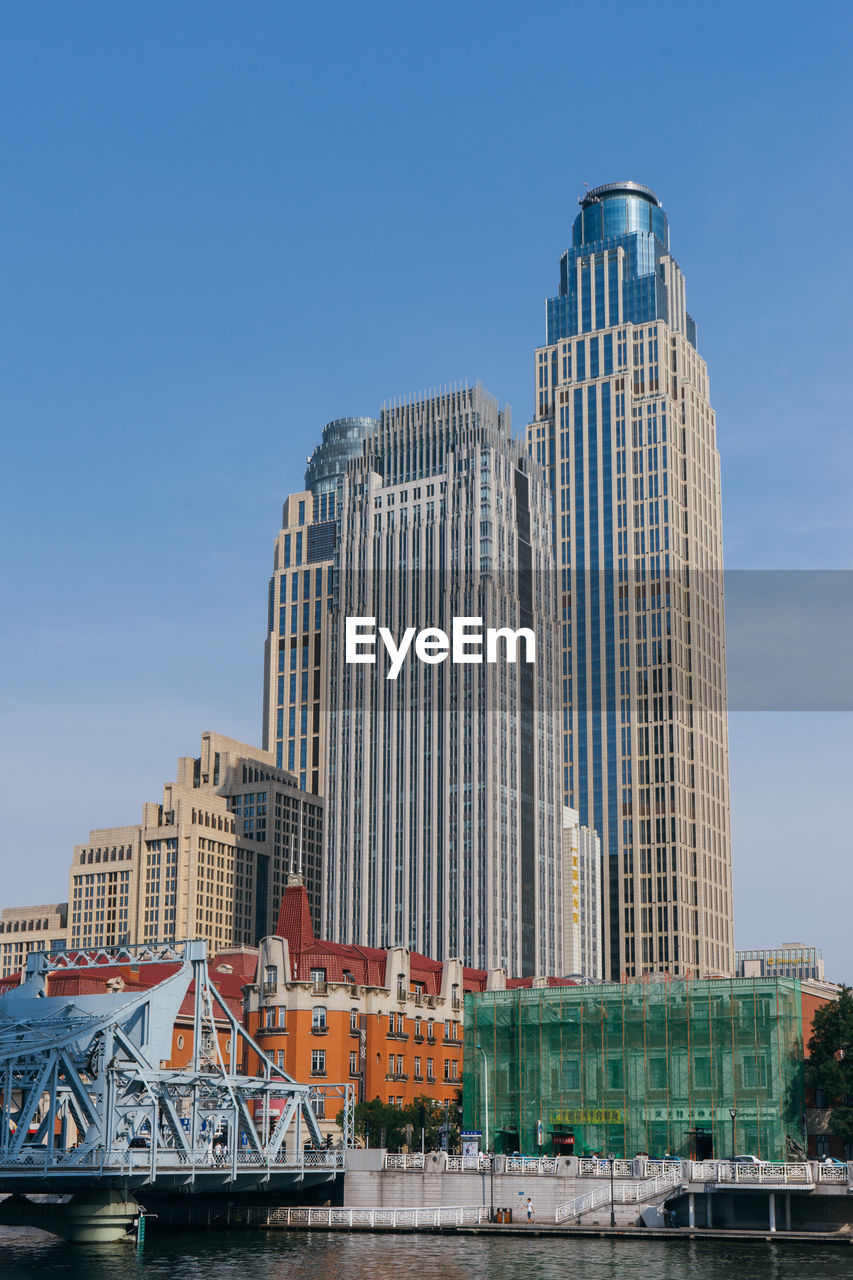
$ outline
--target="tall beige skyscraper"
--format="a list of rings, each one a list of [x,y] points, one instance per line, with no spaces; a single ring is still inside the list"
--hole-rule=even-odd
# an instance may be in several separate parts
[[[373,418],[337,418],[324,427],[321,441],[308,460],[304,490],[290,495],[283,504],[282,527],[275,542],[273,573],[269,583],[267,633],[265,645],[262,746],[272,753],[278,766],[296,775],[301,788],[317,794],[322,790],[326,759],[326,738],[328,722],[328,700],[325,683],[328,671],[329,620],[332,603],[338,486],[349,459],[360,454],[365,436],[379,425]]]
[[[549,494],[544,475],[510,434],[508,414],[479,386],[455,388],[386,407],[361,456],[350,463],[339,489],[338,582],[331,615],[330,716],[323,907],[325,935],[338,941],[372,946],[403,945],[441,960],[451,955],[474,965],[528,975],[562,972],[559,740],[554,704],[558,640]],[[344,652],[347,618],[371,619],[399,642],[423,631],[431,650],[416,643],[393,675],[383,648],[375,648],[376,663],[352,661]],[[475,638],[461,650],[442,642],[461,622]],[[524,629],[535,638],[535,654],[524,639],[509,639]],[[490,656],[487,631],[502,632]]]
[[[696,347],[696,325],[686,310],[684,277],[670,251],[668,222],[656,194],[634,182],[608,183],[586,193],[573,226],[572,246],[561,258],[559,294],[547,303],[547,342],[536,353],[536,418],[528,429],[528,450],[550,473],[562,633],[561,714],[563,800],[600,834],[603,849],[605,974],[613,979],[657,970],[704,975],[734,971],[720,485],[720,467],[705,364]]]

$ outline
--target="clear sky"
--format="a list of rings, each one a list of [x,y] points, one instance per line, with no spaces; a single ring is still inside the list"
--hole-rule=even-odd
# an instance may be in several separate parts
[[[3,629],[2,906],[65,899],[71,850],[93,827],[135,822],[206,728],[259,741],[266,587],[283,496],[301,486],[305,459],[329,418],[377,412],[385,399],[450,381],[477,378],[512,407],[517,431],[533,412],[533,353],[583,185],[630,177],[654,187],[664,203],[708,368],[722,457],[726,564],[741,569],[851,568],[850,298],[852,189],[849,4],[752,4],[398,3],[98,3],[6,4],[0,53],[2,223]],[[823,945],[829,976],[853,982],[851,835],[852,717],[848,712],[733,712],[731,729],[736,945],[752,947],[797,940]]]

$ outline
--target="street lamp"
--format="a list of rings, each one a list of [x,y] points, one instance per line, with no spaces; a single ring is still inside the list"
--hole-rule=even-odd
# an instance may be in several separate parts
[[[488,1059],[485,1049],[479,1044],[475,1044],[475,1050],[483,1054],[484,1070],[485,1118],[484,1135],[486,1154],[489,1159],[490,1171],[490,1222],[494,1222],[495,1218],[494,1205],[494,1163],[489,1154],[489,1092]]]
[[[610,1224],[612,1228],[616,1226],[615,1217],[614,1190],[614,1176],[615,1156],[611,1151],[608,1157],[610,1164]]]
[[[736,1152],[735,1125],[737,1110],[735,1106],[731,1106],[729,1110],[731,1121],[731,1160],[734,1161]]]

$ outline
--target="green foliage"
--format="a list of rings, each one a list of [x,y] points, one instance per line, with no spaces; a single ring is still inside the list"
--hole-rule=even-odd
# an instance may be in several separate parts
[[[420,1097],[413,1103],[401,1108],[388,1105],[377,1097],[371,1101],[357,1104],[355,1108],[355,1131],[357,1136],[372,1147],[383,1145],[390,1150],[399,1150],[409,1142],[413,1150],[420,1150],[422,1126],[425,1131],[425,1149],[429,1151],[441,1149],[442,1126],[445,1122],[445,1104],[426,1097]],[[447,1110],[447,1121],[450,1126],[450,1149],[455,1149],[459,1139],[458,1120],[458,1103],[449,1103]],[[337,1116],[338,1125],[342,1124],[343,1112]]]
[[[848,987],[842,987],[839,1000],[825,1003],[815,1014],[813,1034],[809,1043],[808,1077],[812,1086],[822,1091],[831,1110],[830,1130],[845,1143],[853,1143],[853,991]]]

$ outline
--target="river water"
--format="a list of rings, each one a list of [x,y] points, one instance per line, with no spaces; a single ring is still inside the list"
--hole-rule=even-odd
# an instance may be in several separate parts
[[[310,1232],[186,1232],[160,1235],[151,1227],[141,1255],[132,1244],[75,1246],[27,1229],[0,1228],[0,1279],[5,1280],[131,1280],[800,1280],[811,1275],[826,1280],[850,1280],[853,1275],[853,1247],[830,1245],[798,1245],[697,1241],[624,1241],[574,1237],[554,1239],[511,1237],[500,1239],[422,1235],[380,1235]]]

